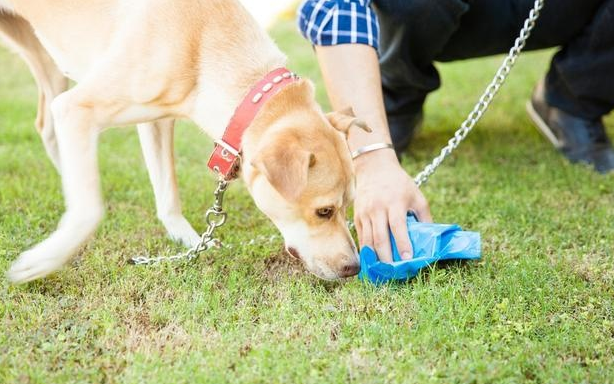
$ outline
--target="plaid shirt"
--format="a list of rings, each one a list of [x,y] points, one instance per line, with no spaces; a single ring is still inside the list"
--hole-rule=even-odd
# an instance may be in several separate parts
[[[371,6],[372,0],[305,0],[298,10],[298,24],[302,34],[315,45],[333,45],[354,43],[361,44],[366,44],[373,47],[377,50],[379,45],[379,26],[377,17]]]

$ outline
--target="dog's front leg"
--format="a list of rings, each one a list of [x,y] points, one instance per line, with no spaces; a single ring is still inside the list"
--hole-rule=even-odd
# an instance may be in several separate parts
[[[61,220],[57,229],[51,236],[31,249],[23,253],[12,266],[7,275],[13,282],[22,283],[43,277],[59,269],[72,257],[94,232],[103,215],[103,208],[99,182],[99,174],[97,164],[97,144],[100,128],[96,123],[100,111],[95,110],[99,101],[85,93],[78,86],[72,90],[59,95],[52,103],[52,112],[54,117],[62,170],[62,180],[67,209]]]
[[[173,136],[174,128],[174,120],[168,119],[138,125],[139,136],[145,161],[153,188],[156,201],[157,215],[167,230],[169,235],[173,240],[178,241],[190,248],[199,242],[200,237],[183,215],[177,185],[174,161]]]

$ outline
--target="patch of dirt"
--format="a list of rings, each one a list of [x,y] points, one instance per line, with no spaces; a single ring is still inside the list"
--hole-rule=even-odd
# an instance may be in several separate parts
[[[179,324],[169,324],[161,328],[152,327],[141,319],[135,319],[136,322],[128,324],[125,342],[126,349],[133,352],[138,352],[148,354],[164,352],[170,352],[181,349],[188,350],[193,347],[192,337]]]
[[[277,253],[273,254],[264,260],[264,269],[263,273],[266,279],[273,282],[279,281],[282,277],[292,277],[301,274],[308,273],[301,261],[289,255],[285,250],[281,249]]]
[[[239,355],[240,357],[244,357],[246,356],[251,352],[252,348],[251,344],[247,343],[242,346],[239,351]]]
[[[565,255],[555,254],[550,255],[549,258],[553,264],[559,264],[563,261],[566,269],[586,282],[592,284],[599,284],[605,286],[611,286],[614,281],[614,270],[612,267],[612,257],[606,253],[599,252],[595,253],[582,254],[582,250]]]

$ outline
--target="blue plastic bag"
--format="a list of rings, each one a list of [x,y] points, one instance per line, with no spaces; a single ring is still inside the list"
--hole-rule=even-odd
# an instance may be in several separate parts
[[[402,260],[398,251],[394,237],[390,233],[393,256],[393,264],[380,262],[374,250],[369,247],[364,247],[360,253],[361,272],[358,277],[364,281],[369,281],[375,284],[382,284],[392,280],[403,281],[415,277],[421,269],[441,260],[477,260],[481,258],[481,243],[480,234],[476,232],[462,231],[458,225],[435,224],[418,222],[414,214],[409,213],[407,219],[410,240],[414,251],[414,257],[410,260]]]

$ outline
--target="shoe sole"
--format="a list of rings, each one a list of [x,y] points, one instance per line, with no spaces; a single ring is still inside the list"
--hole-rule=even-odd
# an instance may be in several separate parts
[[[535,125],[545,138],[547,138],[557,149],[561,149],[562,145],[550,128],[537,112],[529,100],[526,104],[526,109],[529,116]]]

